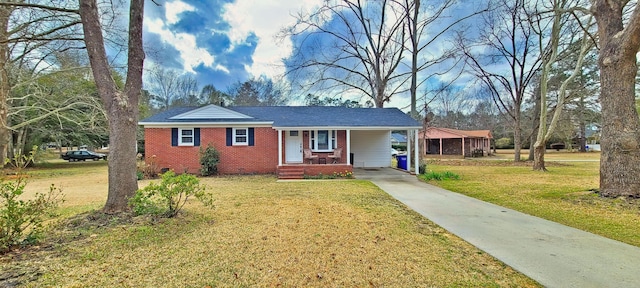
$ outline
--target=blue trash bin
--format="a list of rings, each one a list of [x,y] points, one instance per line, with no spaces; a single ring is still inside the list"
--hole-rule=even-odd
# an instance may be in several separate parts
[[[398,155],[396,156],[397,162],[397,166],[400,170],[401,169],[407,170],[407,155]]]

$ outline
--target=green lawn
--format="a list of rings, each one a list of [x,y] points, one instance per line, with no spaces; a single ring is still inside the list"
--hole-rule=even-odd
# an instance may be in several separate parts
[[[530,163],[514,166],[513,162],[472,160],[468,161],[432,161],[426,169],[438,172],[451,171],[461,176],[460,180],[429,181],[430,183],[452,191],[457,192],[479,199],[597,234],[640,247],[640,201],[627,199],[608,199],[599,197],[596,193],[599,183],[599,162],[548,162],[548,172],[532,171]],[[571,160],[579,160],[576,156],[556,154],[558,159],[562,158],[575,157]]]
[[[37,247],[0,256],[0,271],[18,275],[27,287],[248,287],[379,287],[538,287],[535,282],[411,211],[369,182],[357,180],[290,182],[283,183],[270,176],[244,176],[238,177],[200,178],[216,196],[216,208],[211,210],[192,200],[187,205],[184,214],[177,218],[154,221],[143,216],[129,220],[108,219],[94,216],[89,222],[86,215],[68,216],[70,220],[51,223],[56,232]],[[37,187],[62,179],[82,178],[83,183],[101,183],[106,175],[106,167],[98,168],[88,163],[66,163],[75,171],[85,164],[88,174],[71,172],[47,173],[40,171],[34,174],[29,185]],[[91,191],[73,188],[72,182],[67,182],[65,193],[74,200],[63,203],[66,215],[98,207],[106,195],[106,187],[95,186]]]

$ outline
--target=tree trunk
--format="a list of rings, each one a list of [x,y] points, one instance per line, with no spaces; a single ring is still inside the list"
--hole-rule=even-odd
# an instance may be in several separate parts
[[[545,143],[537,143],[534,145],[534,161],[533,170],[538,171],[547,171],[546,167],[545,166],[545,161],[544,156],[546,148],[544,144]]]
[[[413,118],[417,120],[418,116],[417,107],[417,82],[419,45],[418,40],[418,20],[420,5],[420,0],[414,0],[413,5],[413,11],[407,11],[407,17],[410,25],[409,30],[411,46],[411,59],[412,63],[411,65],[410,102],[410,113]],[[404,3],[407,7],[407,9],[411,6],[408,0]]]
[[[640,1],[636,6],[626,28],[624,28],[622,18],[622,9],[626,1],[610,1],[595,1],[593,9],[597,22],[600,44],[599,62],[601,82],[600,102],[602,107],[602,131],[601,146],[602,150],[600,166],[600,191],[602,196],[613,197],[627,196],[634,197],[640,197],[640,143],[640,121],[635,106],[635,80],[638,70],[636,62],[636,54],[640,47]]]
[[[10,52],[8,46],[8,38],[9,18],[14,8],[7,6],[2,6],[0,9],[0,167],[3,167],[6,159],[8,145],[10,140],[10,136],[8,128],[8,100],[10,91],[10,87],[8,71],[9,66]]]
[[[580,128],[580,136],[579,140],[580,152],[587,152],[586,146],[586,125],[585,121],[581,119],[579,125],[580,125],[579,130]]]
[[[534,90],[535,99],[534,110],[534,117],[532,125],[532,132],[530,138],[530,146],[528,160],[535,162],[534,153],[535,155],[535,145],[540,126],[540,113],[542,105],[541,104],[541,96],[539,87]]]
[[[116,213],[129,210],[128,199],[133,196],[138,188],[136,172],[136,133],[137,123],[135,113],[126,107],[118,107],[118,109],[112,109],[109,114],[109,121],[110,141],[109,146],[110,152],[108,158],[109,165],[108,170],[109,191],[107,201],[103,210],[106,213]],[[116,92],[115,98],[121,98],[121,92]]]
[[[521,160],[521,148],[522,144],[521,127],[521,123],[520,125],[521,120],[520,118],[521,114],[519,111],[515,111],[516,117],[514,125],[514,161],[516,162],[520,162]]]
[[[584,115],[586,112],[584,98],[585,100],[585,96],[583,95],[582,94],[578,100],[577,106],[578,114],[577,114],[579,129],[579,140],[580,152],[587,152],[586,145],[586,124],[585,115]]]
[[[144,7],[144,0],[131,0],[130,10],[127,77],[124,92],[118,91],[116,84],[112,77],[106,55],[96,0],[80,0],[80,15],[82,20],[86,46],[98,92],[106,108],[108,118],[110,135],[109,174],[109,188],[107,201],[103,209],[104,213],[117,213],[129,210],[128,199],[135,194],[138,187],[136,173],[136,134],[138,111],[138,101],[142,83],[142,72],[144,56],[142,41],[142,22]]]

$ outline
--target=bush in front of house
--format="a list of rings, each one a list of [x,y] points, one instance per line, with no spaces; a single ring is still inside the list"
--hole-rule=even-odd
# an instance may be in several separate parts
[[[138,190],[134,196],[129,200],[129,204],[136,215],[156,215],[170,218],[176,216],[181,210],[191,196],[198,198],[204,204],[211,207],[213,203],[212,195],[206,192],[206,186],[200,184],[199,180],[194,176],[186,173],[177,175],[172,171],[168,171],[162,175],[160,183],[151,182],[147,187]]]
[[[216,175],[218,173],[217,166],[219,164],[220,156],[219,151],[210,144],[205,148],[200,147],[200,153],[201,175],[204,176]]]
[[[160,173],[160,169],[157,164],[156,159],[156,155],[151,155],[153,156],[149,157],[142,162],[139,162],[137,166],[137,172],[136,170],[137,178],[138,180],[147,179],[153,179],[157,178]]]

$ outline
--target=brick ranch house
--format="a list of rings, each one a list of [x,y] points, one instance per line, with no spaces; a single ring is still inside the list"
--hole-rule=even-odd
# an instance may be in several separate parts
[[[425,130],[420,131],[420,141],[426,154],[437,155],[456,155],[464,157],[474,157],[491,155],[490,147],[492,136],[490,130],[461,130],[446,128],[429,127]]]
[[[421,125],[397,108],[357,108],[312,106],[220,107],[213,104],[201,107],[190,107],[174,108],[157,114],[139,122],[144,128],[146,162],[152,157],[159,167],[171,169],[177,172],[200,173],[199,149],[210,144],[220,152],[219,174],[278,174],[280,178],[300,178],[304,175],[329,175],[335,172],[352,172],[354,167],[387,167],[391,165],[390,143],[391,131],[406,130],[408,134],[417,132]],[[415,155],[414,168],[417,172],[417,155]]]

